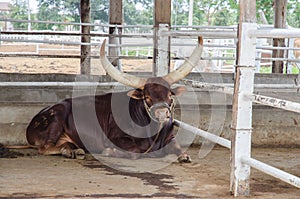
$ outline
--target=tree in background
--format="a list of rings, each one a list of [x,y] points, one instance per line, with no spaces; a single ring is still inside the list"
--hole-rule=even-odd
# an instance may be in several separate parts
[[[123,3],[124,22],[125,24],[136,25],[140,24],[143,25],[152,25],[153,23],[153,1],[151,0],[124,0]]]
[[[232,25],[236,25],[238,21],[239,6],[236,0],[194,0],[193,17],[193,25],[217,25],[221,26]],[[31,15],[31,19],[42,20],[40,21],[75,22],[80,22],[80,0],[38,0],[38,12],[35,16]],[[123,0],[124,10],[124,23],[131,25],[153,25],[153,0]],[[172,0],[172,25],[188,25],[189,0]],[[91,0],[91,22],[93,23],[97,20],[104,24],[108,23],[109,0]],[[300,28],[300,7],[299,0],[288,0],[288,7],[289,13],[287,17],[287,24],[296,28]],[[28,19],[28,9],[27,0],[13,0],[11,10],[9,17],[15,19]],[[273,0],[261,0],[257,2],[257,10],[260,10],[264,13],[268,23],[273,25],[274,17]],[[32,23],[33,29],[52,29],[55,24],[38,24]],[[15,29],[27,29],[27,23],[18,22],[13,24]],[[58,30],[63,30],[65,26],[59,25],[55,25]],[[261,23],[259,13],[257,12],[258,23]]]
[[[296,28],[300,28],[300,5],[299,0],[289,0],[288,3],[287,11],[288,10],[292,12],[288,12],[293,14],[288,14],[287,17],[287,21],[288,25],[289,25]]]
[[[108,23],[108,18],[109,18],[108,14],[109,10],[109,1],[107,0],[91,0],[91,21],[92,23],[96,21],[94,20],[99,20],[100,22],[104,24]]]
[[[38,6],[40,7],[36,16],[37,20],[44,21],[50,21],[57,22],[62,21],[61,12],[60,12],[62,9],[62,1],[60,0],[54,0],[56,1],[48,0],[39,0]],[[58,30],[61,30],[62,26],[60,25],[49,24],[43,23],[39,23],[38,25],[38,29],[41,30],[50,30],[56,26]]]
[[[13,0],[10,7],[11,9],[9,16],[10,18],[14,19],[23,20],[27,20],[28,18],[28,5],[27,0]],[[13,25],[14,29],[19,30],[24,30],[28,29],[28,23],[22,22],[14,22]]]

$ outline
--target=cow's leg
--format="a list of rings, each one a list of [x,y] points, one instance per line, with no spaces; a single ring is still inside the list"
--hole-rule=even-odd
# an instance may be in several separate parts
[[[191,158],[186,152],[182,152],[182,150],[178,142],[174,139],[165,147],[165,152],[168,154],[176,154],[178,156],[177,160],[181,163],[189,163],[191,162]]]
[[[67,142],[64,143],[59,145],[60,146],[56,145],[55,146],[50,144],[39,147],[39,153],[45,155],[61,155],[67,158],[78,159],[84,159],[85,157],[85,153],[83,149],[77,148],[76,147],[74,144]]]
[[[46,155],[56,155],[61,154],[61,153],[60,149],[56,146],[54,145],[56,144],[49,143],[38,147],[38,150],[39,154]]]
[[[63,156],[67,158],[78,159],[84,159],[85,157],[85,151],[77,146],[69,136],[65,133],[64,132],[57,142],[56,145],[59,149],[59,150],[62,155]]]
[[[60,151],[62,155],[63,156],[67,158],[78,159],[84,159],[85,157],[85,151],[83,149],[79,148],[76,147],[73,143],[67,142],[63,144],[60,147]]]
[[[64,133],[61,136],[55,144],[52,142],[39,147],[39,153],[45,155],[61,155],[67,158],[78,159],[84,159],[85,157],[85,151],[75,145],[69,136]]]
[[[125,158],[129,158],[135,160],[135,159],[139,159],[141,155],[139,152],[141,151],[132,150],[128,151],[124,151],[118,150],[114,148],[106,148],[102,151],[102,155],[109,157]]]

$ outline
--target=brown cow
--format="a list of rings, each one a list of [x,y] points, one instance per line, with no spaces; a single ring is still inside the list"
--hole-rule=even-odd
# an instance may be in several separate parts
[[[155,77],[146,79],[123,73],[118,70],[110,63],[105,55],[105,40],[101,46],[100,55],[101,62],[108,74],[119,82],[135,88],[136,89],[126,92],[108,93],[104,95],[86,96],[66,99],[61,102],[40,111],[32,120],[27,128],[26,136],[29,144],[38,148],[39,153],[47,155],[56,154],[61,154],[66,157],[71,158],[77,158],[84,157],[85,152],[101,153],[107,156],[131,158],[134,159],[146,156],[149,157],[160,157],[166,154],[173,153],[179,156],[178,160],[182,162],[190,162],[190,157],[185,153],[183,153],[173,134],[173,121],[174,101],[173,96],[177,96],[186,90],[182,87],[171,89],[171,85],[186,76],[194,67],[201,55],[202,49],[202,37],[200,43],[196,48],[188,60],[178,69],[162,77]]]
[[[300,48],[300,38],[296,38],[294,41],[294,48]],[[300,58],[300,50],[294,50],[294,55],[296,59]]]

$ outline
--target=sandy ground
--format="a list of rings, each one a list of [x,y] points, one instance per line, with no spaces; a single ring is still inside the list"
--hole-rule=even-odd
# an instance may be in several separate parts
[[[3,56],[5,57],[0,57],[0,72],[7,73],[53,73],[76,74],[80,74],[80,60],[71,58],[47,58],[25,57],[7,57]],[[40,44],[37,52],[37,46],[28,44],[24,45],[11,45],[13,44],[8,45],[2,44],[4,45],[0,45],[0,52],[9,53],[28,53],[32,54],[37,53],[40,55],[80,55],[79,46],[70,46],[52,45]],[[152,60],[122,60],[121,64],[125,72],[126,71],[152,71]],[[97,75],[101,75],[105,74],[105,73],[98,59],[91,59],[91,74]],[[92,55],[98,55],[99,49],[92,48]]]
[[[222,199],[233,198],[230,193],[229,189],[230,177],[230,153],[228,149],[216,147],[203,159],[198,158],[199,147],[190,147],[188,151],[192,155],[193,162],[188,164],[180,164],[176,162],[164,164],[175,157],[171,155],[164,158],[152,159],[131,160],[112,158],[105,158],[100,161],[94,159],[89,155],[86,160],[78,160],[66,159],[60,156],[43,156],[37,155],[35,151],[23,150],[24,156],[19,156],[16,158],[0,158],[0,198],[95,198],[206,198],[211,199],[218,198]],[[253,169],[251,170],[251,194],[250,198],[265,199],[294,199],[299,198],[300,194],[300,189],[299,189]],[[271,149],[260,148],[258,149],[253,149],[253,156],[258,159],[298,176],[300,176],[300,149],[289,149],[283,148]],[[133,172],[136,168],[141,166],[145,170],[139,173]],[[148,172],[158,165],[164,165],[162,168],[155,171]],[[116,169],[115,165],[125,170]]]

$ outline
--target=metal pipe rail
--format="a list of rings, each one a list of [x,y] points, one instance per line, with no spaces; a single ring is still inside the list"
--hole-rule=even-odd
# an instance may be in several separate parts
[[[29,87],[27,86],[34,87],[57,87],[66,86],[71,87],[75,87],[80,86],[84,87],[97,86],[109,86],[113,87],[120,86],[127,87],[122,84],[118,82],[84,82],[79,81],[75,82],[0,82],[0,87]]]
[[[241,160],[243,163],[248,165],[263,172],[281,180],[296,187],[300,188],[300,178],[281,170],[266,164],[262,162],[252,158],[241,157]],[[231,141],[228,140],[210,133],[197,128],[183,122],[175,119],[174,122],[175,125],[189,131],[193,133],[209,140],[210,141],[220,145],[229,149],[231,149]]]
[[[97,26],[108,27],[125,28],[151,28],[152,30],[153,26],[151,25],[126,25],[108,24],[103,24],[87,23],[69,22],[62,22],[50,21],[32,20],[27,20],[15,19],[1,18],[0,16],[0,21],[15,22],[32,23],[37,23],[52,24],[69,25],[75,25],[82,26],[80,25],[87,26]]]
[[[287,100],[279,99],[271,97],[256,94],[252,94],[252,96],[250,97],[252,100],[254,102],[265,105],[277,108],[279,108],[290,111],[300,113],[300,104],[295,102],[292,102]]]
[[[254,60],[269,61],[285,61],[296,62],[300,62],[300,59],[290,58],[257,58]]]
[[[221,92],[222,92],[226,94],[233,94],[234,89],[224,85],[225,84],[214,84],[202,82],[190,80],[184,79],[182,80],[181,80],[185,85],[190,86],[196,88],[206,88],[214,91]]]
[[[265,30],[250,30],[246,33],[248,34],[250,38],[296,38],[300,37],[300,29],[285,29],[275,28],[277,29]]]
[[[61,31],[50,31],[52,32],[46,31],[32,31],[28,32],[16,31],[1,31],[1,35],[48,35],[67,36],[82,36],[101,37],[124,37],[129,38],[133,37],[142,38],[149,38],[149,39],[153,38],[153,34],[142,34],[144,35],[138,34],[120,34],[122,35],[117,34],[99,33],[93,32],[93,31],[89,34],[77,32],[67,31],[69,32]]]
[[[298,188],[300,188],[300,178],[298,177],[281,170],[264,163],[252,158],[241,157],[241,161],[245,164],[246,164],[252,167],[265,173],[281,180]]]
[[[234,85],[229,83],[227,84],[222,83],[216,84],[197,81],[186,79],[184,79],[180,81],[187,86],[190,86],[194,88],[204,88],[215,91],[219,92],[223,92],[226,94],[233,94],[234,89],[233,88]],[[300,85],[292,84],[255,84],[254,87],[256,89],[300,89]]]
[[[0,53],[0,57],[31,57],[48,58],[70,58],[77,59],[81,58],[81,55],[42,55],[35,53]],[[115,58],[122,59],[151,59],[154,57],[150,56],[120,56],[116,57],[112,56],[108,56],[108,58],[112,58],[117,59]],[[91,55],[93,56],[89,56],[90,58],[94,59],[98,59],[101,57],[99,56],[95,56]]]
[[[257,46],[256,49],[260,49],[271,50],[300,50],[300,48],[290,47],[279,47],[265,46]]]
[[[210,31],[211,32],[205,31],[191,31],[187,32],[179,31],[166,31],[161,33],[161,36],[169,36],[174,37],[178,36],[183,37],[197,37],[200,35],[206,38],[237,38],[237,34],[236,32],[232,32],[228,31],[229,32],[224,31],[220,32]]]
[[[218,144],[229,149],[231,148],[231,141],[228,140],[224,138],[220,137],[208,132],[197,128],[181,121],[174,119],[174,123],[175,125],[191,132],[204,138],[205,138],[210,141]]]

